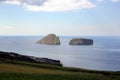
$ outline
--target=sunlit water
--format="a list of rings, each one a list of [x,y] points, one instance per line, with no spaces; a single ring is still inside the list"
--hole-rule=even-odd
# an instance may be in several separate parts
[[[36,40],[37,41],[43,37],[32,37],[34,36],[28,37],[10,37],[1,36],[0,39],[0,51],[5,51],[21,53],[22,54],[36,56],[41,57],[45,57],[49,58],[56,59],[60,60],[61,62],[64,66],[73,67],[83,68],[87,69],[100,70],[105,70],[120,71],[120,37],[90,37],[94,40],[94,44],[92,45],[85,45],[77,46],[72,46],[68,44],[70,40],[73,37],[60,37],[61,43],[61,45],[46,45],[36,44]]]

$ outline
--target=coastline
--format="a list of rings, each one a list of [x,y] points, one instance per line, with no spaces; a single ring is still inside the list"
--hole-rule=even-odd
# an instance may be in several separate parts
[[[120,78],[120,71],[104,71],[92,70],[79,68],[67,67],[62,66],[57,64],[57,65],[36,62],[32,61],[27,61],[21,60],[11,57],[8,58],[8,55],[5,59],[5,57],[1,58],[3,56],[0,56],[0,79],[3,80],[19,80],[17,79],[24,80],[40,80],[38,79],[47,80],[119,80]],[[5,53],[9,54],[12,52],[2,52]],[[14,54],[16,55],[16,53],[12,53],[12,57],[13,55]],[[48,58],[43,58],[46,59],[48,60]],[[59,64],[61,64],[60,62],[59,60]],[[19,55],[21,56],[20,53]],[[1,51],[0,53],[1,55]],[[49,60],[51,60],[50,58]]]
[[[51,65],[60,66],[65,68],[62,64],[60,60],[56,60],[47,58],[43,58],[35,57],[36,56],[25,55],[13,52],[8,52],[0,51],[0,62],[1,62],[5,63],[3,62],[8,63],[17,63],[18,62],[19,63],[24,62],[33,63],[44,64]],[[65,67],[68,68],[72,68],[86,70],[92,71],[105,72],[120,72],[120,71],[112,71],[98,70],[87,69],[74,67]]]
[[[55,60],[47,58],[41,58],[27,55],[25,55],[13,52],[6,52],[0,51],[0,60],[4,62],[11,62],[9,61],[16,62],[16,61],[23,62],[28,62],[33,63],[46,64],[54,65],[58,66],[62,66],[61,62],[59,60]]]

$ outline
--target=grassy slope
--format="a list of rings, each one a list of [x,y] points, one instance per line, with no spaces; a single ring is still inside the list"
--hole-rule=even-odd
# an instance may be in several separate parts
[[[31,63],[23,62],[19,62],[5,63],[1,62],[0,65],[0,80],[120,80],[120,72],[111,72],[97,71],[87,70],[74,68],[70,68],[57,66],[42,64]]]

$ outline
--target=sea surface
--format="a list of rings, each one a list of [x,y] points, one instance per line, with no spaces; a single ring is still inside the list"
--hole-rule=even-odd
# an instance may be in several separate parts
[[[36,41],[40,40],[43,37],[39,36],[0,36],[0,51],[4,51],[20,53],[21,54],[35,56],[39,57],[43,57],[55,59],[60,60],[63,65],[69,67],[73,67],[89,69],[96,70],[116,71],[120,71],[120,37],[98,37],[100,36],[94,37],[81,37],[84,38],[91,38],[94,40],[94,44],[92,45],[80,45],[82,46],[75,45],[73,46],[68,44],[69,42],[73,37],[60,37],[61,43],[61,45],[50,45],[36,44]]]

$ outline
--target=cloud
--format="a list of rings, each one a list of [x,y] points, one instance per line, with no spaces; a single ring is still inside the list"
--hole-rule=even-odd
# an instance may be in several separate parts
[[[120,0],[96,0],[100,2],[107,1],[116,2],[120,2]]]
[[[120,0],[110,0],[113,2],[120,2]]]
[[[12,25],[0,25],[0,35],[39,35],[43,33],[47,34],[42,30],[44,29],[32,27],[19,27],[14,25],[10,26]]]
[[[34,11],[48,11],[46,12],[50,11],[48,12],[57,11],[69,11],[79,9],[85,9],[94,8],[96,5],[91,2],[89,1],[91,0],[0,0],[0,3],[6,4],[10,4],[17,5],[21,6],[27,10]]]
[[[0,3],[5,4],[17,5],[22,6],[25,10],[36,11],[42,11],[49,12],[64,11],[70,11],[75,10],[88,9],[96,7],[96,5],[92,2],[91,1],[93,0],[0,0]],[[120,2],[120,0],[95,0],[99,2],[107,1],[116,2]]]

